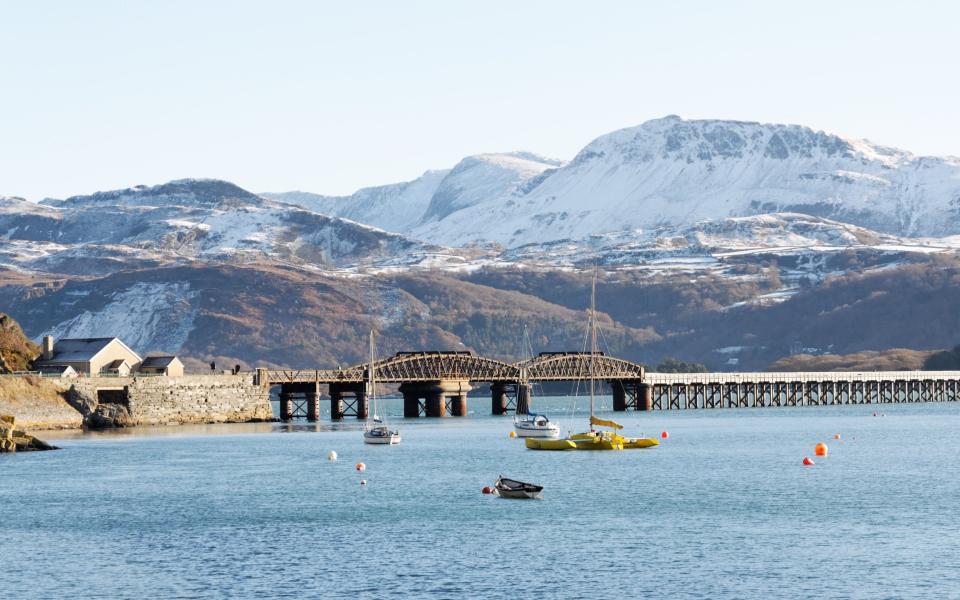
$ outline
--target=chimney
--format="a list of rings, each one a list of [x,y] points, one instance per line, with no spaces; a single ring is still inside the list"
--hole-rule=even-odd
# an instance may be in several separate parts
[[[54,353],[54,341],[52,336],[44,336],[42,342],[42,356],[44,360],[52,360]]]

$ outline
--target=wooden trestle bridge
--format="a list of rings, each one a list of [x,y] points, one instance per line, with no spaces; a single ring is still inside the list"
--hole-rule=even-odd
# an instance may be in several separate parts
[[[593,359],[592,375],[601,384],[601,393],[612,393],[614,410],[664,410],[953,401],[960,400],[960,371],[826,372],[786,373],[712,373],[680,374],[646,373],[642,365],[597,353]],[[584,381],[591,377],[590,354],[577,352],[542,353],[533,359],[517,363],[509,363],[462,352],[402,352],[373,364],[378,383],[398,384],[404,399],[404,417],[467,415],[467,395],[476,383],[489,383],[493,413],[526,412],[533,382]],[[323,386],[330,398],[331,419],[338,420],[348,416],[367,419],[368,403],[366,386],[369,365],[359,365],[343,369],[309,370],[257,370],[258,385],[279,388],[280,418],[285,420],[301,416],[313,421],[319,418],[319,403]]]

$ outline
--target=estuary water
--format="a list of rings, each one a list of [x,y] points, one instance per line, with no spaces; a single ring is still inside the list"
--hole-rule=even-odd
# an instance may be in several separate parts
[[[670,433],[660,448],[617,452],[534,452],[508,436],[513,419],[488,416],[489,401],[471,399],[468,418],[396,420],[405,440],[394,448],[362,445],[358,423],[266,424],[174,427],[47,435],[62,451],[0,456],[0,596],[10,598],[480,598],[811,598],[960,598],[960,536],[957,517],[960,500],[960,404],[722,410],[608,414],[622,422],[628,435]],[[513,501],[480,494],[500,473],[546,486],[543,501]],[[540,408],[561,417],[563,428],[583,429],[587,416],[569,413],[570,400],[543,400]],[[806,468],[800,462],[821,440],[829,445],[829,456]],[[325,459],[329,449],[340,454],[336,463]],[[400,411],[399,401],[386,400],[392,411]],[[368,466],[363,474],[353,468],[361,460]]]

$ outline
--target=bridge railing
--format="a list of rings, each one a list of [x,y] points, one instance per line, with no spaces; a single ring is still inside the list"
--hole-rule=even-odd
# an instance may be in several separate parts
[[[832,372],[748,372],[726,373],[665,373],[647,372],[644,376],[643,382],[650,385],[714,384],[751,383],[857,381],[910,381],[933,380],[960,380],[960,371],[862,371],[854,372],[834,371]]]

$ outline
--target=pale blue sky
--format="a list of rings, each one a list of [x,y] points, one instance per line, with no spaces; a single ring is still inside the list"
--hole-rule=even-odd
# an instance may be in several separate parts
[[[223,177],[253,191],[299,190],[346,194],[360,187],[415,178],[426,169],[448,167],[467,154],[523,149],[567,159],[599,134],[670,114],[691,118],[722,118],[797,123],[924,153],[960,155],[960,2],[665,2],[647,6],[639,2],[452,2],[366,2],[40,1],[0,0],[0,194],[42,199],[189,177]]]

